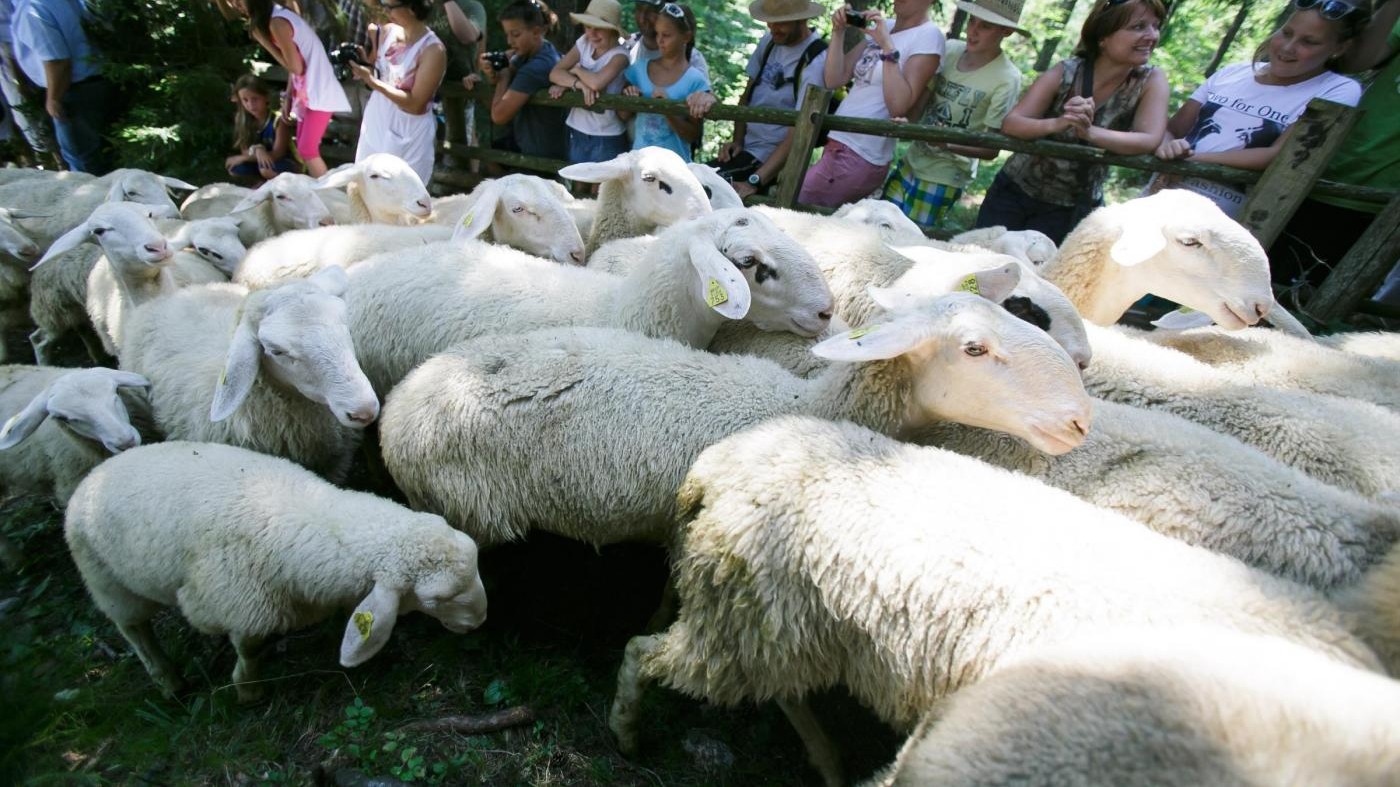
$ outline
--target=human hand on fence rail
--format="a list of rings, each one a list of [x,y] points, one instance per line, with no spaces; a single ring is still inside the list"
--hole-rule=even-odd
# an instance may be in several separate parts
[[[1194,152],[1191,145],[1186,139],[1178,139],[1167,137],[1154,152],[1155,157],[1165,160],[1172,160],[1182,158],[1187,158]]]
[[[696,91],[687,96],[686,101],[688,108],[689,106],[691,116],[695,118],[700,118],[707,114],[717,101],[717,99],[713,93],[706,91]]]
[[[471,90],[482,81],[482,75],[475,73],[466,75],[462,79],[462,85],[467,90]]]
[[[548,95],[555,100],[561,98],[564,93],[568,88],[560,85],[551,85],[548,89]]]
[[[640,88],[635,85],[628,84],[623,89],[622,94],[627,96],[636,97],[640,97],[641,93]]]
[[[728,162],[731,158],[739,153],[743,150],[742,141],[734,140],[723,144],[718,150],[717,159],[722,162]]]

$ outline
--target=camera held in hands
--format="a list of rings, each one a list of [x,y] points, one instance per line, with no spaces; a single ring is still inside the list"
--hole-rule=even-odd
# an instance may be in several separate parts
[[[511,59],[511,54],[509,50],[490,52],[485,53],[483,57],[493,70],[497,72],[503,71],[509,67]]]
[[[859,28],[866,28],[869,24],[869,19],[864,16],[860,11],[845,11],[845,18],[847,25]]]
[[[357,63],[367,68],[373,67],[361,57],[355,45],[350,42],[343,42],[328,52],[328,57],[332,65],[335,78],[339,81],[343,81],[354,76],[349,67],[350,63]]]

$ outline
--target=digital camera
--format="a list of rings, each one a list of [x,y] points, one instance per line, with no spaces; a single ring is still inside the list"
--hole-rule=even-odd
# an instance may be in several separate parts
[[[855,11],[846,11],[845,16],[847,25],[858,28],[864,28],[868,26],[869,20],[861,12]]]
[[[511,53],[508,51],[487,52],[482,56],[495,72],[500,72],[508,68],[511,60]]]
[[[360,55],[354,44],[349,42],[344,42],[329,51],[328,57],[332,65],[335,78],[339,81],[343,81],[353,76],[349,67],[349,63],[357,63],[368,68],[372,67]]]

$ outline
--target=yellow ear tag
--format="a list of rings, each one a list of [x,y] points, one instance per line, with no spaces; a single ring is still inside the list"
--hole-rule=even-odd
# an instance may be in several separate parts
[[[9,432],[17,421],[19,416],[18,413],[7,420],[0,428],[0,434],[5,434]]]
[[[474,210],[472,211],[468,211],[464,216],[461,222],[461,227],[464,228],[468,227],[472,222],[474,215]]]
[[[366,610],[356,612],[352,615],[352,619],[363,640],[368,640],[374,621],[374,616],[371,611]]]
[[[852,340],[856,340],[861,338],[875,330],[879,326],[869,326],[855,329],[851,331],[848,338]]]
[[[968,274],[959,284],[956,291],[967,292],[976,295],[980,295],[980,291],[977,279],[975,274]]]
[[[708,283],[706,295],[706,302],[709,307],[713,308],[724,303],[729,300],[727,292],[720,283],[716,279],[711,278]]]
[[[1187,306],[1180,306],[1176,311],[1181,314],[1187,314],[1194,313],[1195,310]]]

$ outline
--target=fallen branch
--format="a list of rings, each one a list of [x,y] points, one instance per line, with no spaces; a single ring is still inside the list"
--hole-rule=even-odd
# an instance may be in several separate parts
[[[526,706],[515,706],[496,712],[478,716],[451,716],[414,722],[400,728],[399,732],[440,732],[449,731],[467,735],[477,735],[490,733],[533,721],[535,717],[534,711]]]

